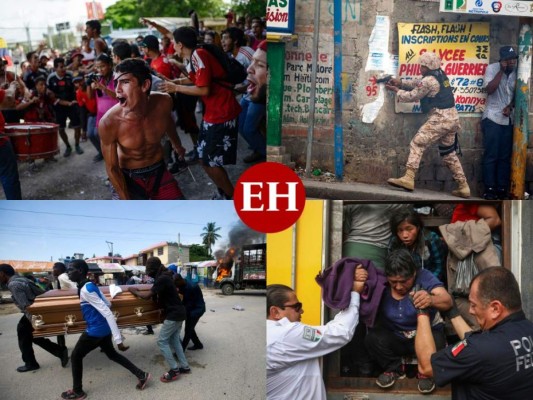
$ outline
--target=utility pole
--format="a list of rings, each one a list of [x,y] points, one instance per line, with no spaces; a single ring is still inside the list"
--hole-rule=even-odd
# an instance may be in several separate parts
[[[26,25],[25,27],[27,39],[28,46],[31,52],[32,49],[32,46],[30,34],[30,30],[29,25]]]
[[[107,243],[111,250],[111,261],[113,264],[114,260],[113,245],[113,242],[107,241],[105,242]]]

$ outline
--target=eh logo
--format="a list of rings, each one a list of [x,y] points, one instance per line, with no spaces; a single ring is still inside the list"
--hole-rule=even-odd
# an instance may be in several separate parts
[[[284,230],[292,226],[298,219],[303,211],[305,204],[305,189],[301,180],[290,168],[282,164],[271,162],[266,162],[251,167],[242,174],[235,187],[234,198],[234,206],[239,216],[244,223],[254,230],[265,233],[272,233]]]

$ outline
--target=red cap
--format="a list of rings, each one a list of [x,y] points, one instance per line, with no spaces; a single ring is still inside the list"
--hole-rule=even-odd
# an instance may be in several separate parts
[[[268,41],[264,40],[260,42],[258,46],[258,49],[260,49],[266,52],[267,52],[267,42]]]

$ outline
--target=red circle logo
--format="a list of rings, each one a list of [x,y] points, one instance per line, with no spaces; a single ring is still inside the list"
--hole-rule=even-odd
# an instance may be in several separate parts
[[[241,220],[248,226],[257,231],[265,233],[275,233],[291,227],[298,219],[302,213],[305,205],[305,189],[301,180],[292,169],[282,164],[273,162],[264,162],[247,169],[241,176],[237,182],[234,193],[234,206]]]

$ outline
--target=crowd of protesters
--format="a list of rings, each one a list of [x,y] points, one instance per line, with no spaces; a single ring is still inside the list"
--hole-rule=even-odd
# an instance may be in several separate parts
[[[176,181],[175,175],[188,169],[188,165],[199,162],[218,189],[212,199],[232,199],[233,186],[223,166],[237,163],[237,141],[239,132],[248,144],[252,153],[242,156],[242,162],[251,163],[266,160],[266,95],[254,96],[254,92],[265,92],[255,82],[263,80],[253,77],[258,62],[254,62],[254,52],[261,52],[260,69],[266,70],[266,30],[262,18],[238,18],[227,15],[227,27],[219,32],[207,29],[191,9],[191,26],[180,28],[172,32],[150,20],[140,19],[141,23],[157,31],[154,35],[138,36],[133,43],[126,40],[107,41],[101,35],[101,23],[96,20],[87,21],[84,35],[79,46],[62,53],[48,49],[44,43],[25,54],[26,60],[20,63],[18,86],[13,107],[2,110],[6,123],[39,122],[56,123],[59,127],[59,136],[64,144],[63,157],[71,157],[72,153],[83,154],[87,140],[96,148],[94,163],[105,162],[115,198],[164,199],[185,198],[180,190],[163,190],[158,194],[161,178]],[[124,105],[125,99],[117,94],[116,66],[127,59],[142,60],[150,70],[150,85],[146,95],[164,91],[172,97],[170,115],[176,126],[191,137],[193,148],[184,149],[175,139],[175,132],[169,133],[170,125],[150,128],[158,131],[153,137],[160,136],[161,150],[156,149],[162,156],[157,162],[170,172],[167,177],[147,159],[128,171],[129,176],[142,170],[142,181],[148,183],[140,195],[124,183],[117,171],[123,170],[125,164],[132,165],[114,154],[106,156],[102,149],[102,117],[117,104],[125,113],[133,111]],[[205,49],[207,44],[241,63],[249,77],[238,84],[227,85],[227,66]],[[109,141],[120,156],[130,146],[125,142],[138,141],[133,136],[146,134],[141,129],[128,138]],[[67,127],[75,130],[73,139],[67,133]],[[156,121],[145,114],[148,123],[154,125]],[[132,109],[137,112],[148,113],[148,109]],[[49,156],[44,162],[56,161],[55,157]],[[20,46],[15,50],[23,56]],[[144,146],[136,150],[145,152]]]

